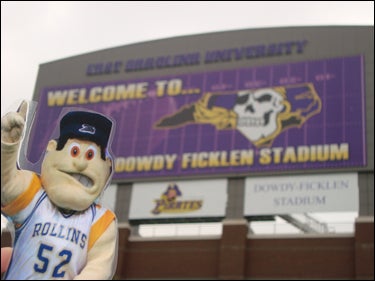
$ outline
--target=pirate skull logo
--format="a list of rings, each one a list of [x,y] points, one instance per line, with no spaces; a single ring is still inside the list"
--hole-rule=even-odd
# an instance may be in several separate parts
[[[247,90],[238,92],[236,103],[233,109],[237,116],[237,129],[252,142],[255,142],[263,138],[266,138],[274,133],[278,130],[278,114],[284,110],[284,102],[283,104],[284,97],[273,89],[269,88],[252,91]]]

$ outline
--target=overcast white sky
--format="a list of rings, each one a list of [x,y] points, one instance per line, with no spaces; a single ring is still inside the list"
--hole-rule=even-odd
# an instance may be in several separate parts
[[[39,64],[93,51],[156,39],[228,30],[268,27],[322,25],[374,25],[374,1],[313,1],[309,2],[297,1],[171,1],[102,1],[88,2],[73,1],[69,2],[35,1],[1,1],[1,116],[23,99],[31,100],[37,76]]]

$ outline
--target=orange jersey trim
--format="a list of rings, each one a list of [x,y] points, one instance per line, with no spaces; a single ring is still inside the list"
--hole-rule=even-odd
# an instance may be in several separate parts
[[[12,202],[6,206],[2,207],[2,211],[8,215],[12,216],[16,214],[22,210],[27,207],[27,206],[32,200],[41,187],[41,182],[38,176],[34,173],[33,172],[33,176],[29,186],[26,190],[22,193]]]
[[[89,240],[88,245],[88,251],[91,249],[94,244],[98,239],[105,231],[110,224],[115,218],[115,217],[114,213],[109,210],[107,210],[103,215],[103,216],[96,221],[91,228]]]

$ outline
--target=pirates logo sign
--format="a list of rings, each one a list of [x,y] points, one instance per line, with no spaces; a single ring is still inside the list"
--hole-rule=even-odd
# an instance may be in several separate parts
[[[201,99],[194,103],[183,107],[174,114],[161,118],[155,125],[156,128],[170,128],[183,126],[187,124],[210,124],[214,126],[219,130],[229,129],[238,131],[257,147],[268,147],[272,145],[273,140],[288,129],[297,127],[300,128],[307,120],[321,111],[322,104],[320,98],[316,92],[313,83],[305,83],[301,84],[266,88],[241,90],[234,93],[217,94],[211,93],[206,93]]]
[[[155,215],[162,213],[184,213],[196,211],[202,208],[203,200],[177,200],[177,197],[181,197],[182,193],[179,186],[175,183],[170,183],[166,191],[161,195],[160,199],[155,199],[156,206],[151,212]]]

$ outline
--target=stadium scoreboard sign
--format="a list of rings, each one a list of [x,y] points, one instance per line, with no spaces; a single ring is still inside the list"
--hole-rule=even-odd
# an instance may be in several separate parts
[[[116,123],[116,132],[113,139],[112,150],[115,156],[115,170],[114,179],[125,180],[164,177],[245,174],[280,171],[333,168],[366,167],[365,100],[364,54],[309,60],[301,59],[308,40],[300,40],[291,44],[255,45],[242,48],[208,52],[203,56],[199,53],[192,53],[188,56],[158,56],[141,59],[116,60],[106,63],[86,63],[86,76],[99,76],[103,78],[103,74],[134,72],[172,68],[188,65],[220,62],[217,60],[248,60],[256,56],[296,55],[301,56],[299,61],[233,68],[217,67],[215,71],[203,71],[158,75],[129,79],[112,79],[44,87],[39,92],[38,106],[30,139],[31,150],[27,156],[33,162],[37,161],[50,137],[43,128],[57,121],[63,108],[72,107],[82,107],[109,115]]]

